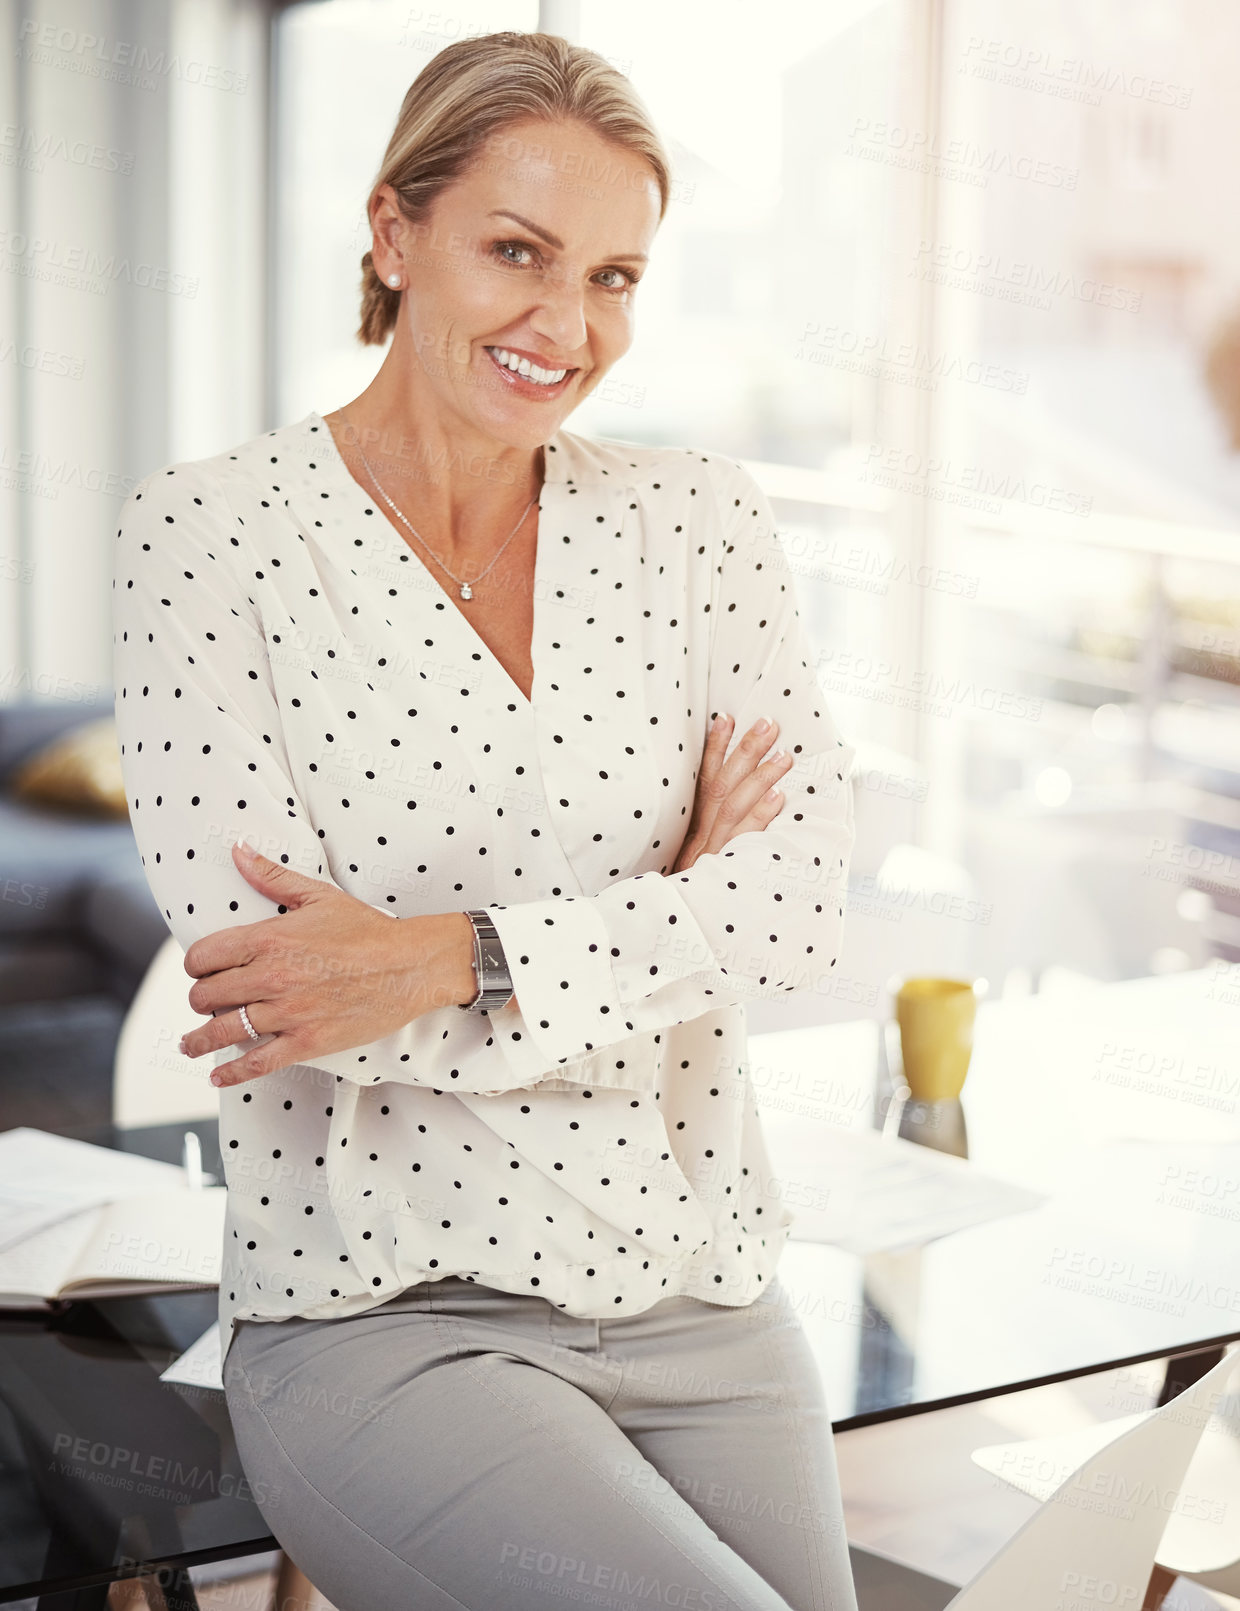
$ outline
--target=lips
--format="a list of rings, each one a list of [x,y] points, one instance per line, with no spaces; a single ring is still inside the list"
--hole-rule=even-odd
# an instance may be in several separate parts
[[[498,352],[513,353],[513,349],[486,346],[485,351],[491,366],[498,374],[504,383],[519,396],[536,400],[549,400],[560,396],[579,371],[575,368],[567,368],[560,380],[549,384],[524,376],[501,361],[497,356]],[[543,368],[535,364],[531,354],[530,361],[534,367]],[[522,358],[528,355],[518,354]]]

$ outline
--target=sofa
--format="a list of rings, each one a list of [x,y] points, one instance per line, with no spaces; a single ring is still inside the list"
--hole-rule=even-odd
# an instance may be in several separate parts
[[[22,1124],[67,1131],[110,1121],[113,1060],[123,1019],[152,959],[169,932],[147,884],[129,821],[96,818],[20,802],[10,792],[11,777],[27,758],[72,728],[108,714],[112,695],[95,703],[22,701],[0,706],[0,1129]]]

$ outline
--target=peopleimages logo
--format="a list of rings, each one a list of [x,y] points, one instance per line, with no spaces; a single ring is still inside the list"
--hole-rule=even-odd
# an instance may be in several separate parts
[[[912,564],[884,549],[855,540],[841,540],[832,532],[802,528],[778,529],[778,554],[767,563],[770,569],[810,577],[884,596],[895,583],[968,597],[976,596],[980,578],[941,566]],[[885,473],[863,473],[858,477],[886,486]]]
[[[32,171],[42,172],[47,159],[57,159],[75,165],[128,175],[134,170],[135,153],[102,146],[90,141],[70,138],[62,134],[41,133],[28,126],[10,123],[0,125],[0,159],[9,165],[26,167]]]
[[[985,188],[992,176],[1008,177],[1055,188],[1076,190],[1080,171],[1042,157],[984,145],[964,137],[943,138],[939,134],[885,121],[857,117],[843,153],[926,172]]]
[[[104,35],[26,17],[21,20],[15,52],[20,59],[73,71],[81,75],[153,90],[160,79],[170,76],[182,82],[239,94],[248,90],[249,75],[213,64],[122,40],[110,40]]]
[[[1190,107],[1193,90],[1150,74],[1129,72],[1123,68],[1012,41],[971,35],[964,52],[964,69],[976,77],[986,77],[1009,86],[1026,88],[1093,105],[1100,105],[1101,93],[1111,93],[1182,110]]]
[[[7,445],[0,445],[0,485],[20,485],[21,490],[37,490],[40,495],[56,498],[63,491],[84,491],[125,498],[137,484],[133,475],[95,467],[84,466],[80,462],[28,449],[11,450]]]
[[[1053,298],[1075,300],[1118,311],[1137,313],[1141,308],[1142,292],[1090,276],[969,248],[922,239],[915,250],[909,275],[951,288],[969,290],[988,297],[1049,310]]]
[[[1048,512],[1087,517],[1092,509],[1092,497],[1010,471],[996,471],[944,457],[927,456],[871,442],[867,448],[858,478],[894,490],[968,505],[989,500],[996,504],[989,512],[999,512],[998,500],[1023,503]]]
[[[815,672],[822,689],[906,708],[918,708],[939,716],[950,716],[957,708],[1023,720],[1040,721],[1044,701],[1029,695],[930,670],[903,668],[900,663],[848,650],[830,650],[818,655]]]
[[[846,326],[807,321],[794,356],[802,360],[933,391],[944,378],[1020,395],[1028,391],[1029,373],[961,354],[926,349],[909,342],[895,341],[879,333],[854,330]]]
[[[16,231],[0,230],[0,271],[97,295],[106,295],[112,284],[119,283],[168,294],[197,297],[200,277],[175,272],[158,265],[142,262],[88,245],[69,243]]]

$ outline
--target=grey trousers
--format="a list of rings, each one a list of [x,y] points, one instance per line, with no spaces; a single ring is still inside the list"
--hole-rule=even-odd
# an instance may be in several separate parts
[[[751,1305],[738,1309],[684,1296],[666,1298],[639,1315],[591,1320],[567,1316],[536,1295],[508,1294],[454,1276],[416,1286],[365,1313],[336,1320],[240,1321],[225,1363],[225,1389],[241,1461],[268,1527],[292,1559],[339,1611],[540,1611],[559,1603],[621,1611],[856,1611],[828,1410],[807,1338],[778,1279]]]

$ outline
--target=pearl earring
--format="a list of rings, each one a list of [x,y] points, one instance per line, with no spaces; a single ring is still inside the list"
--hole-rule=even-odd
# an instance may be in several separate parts
[[[388,285],[394,288],[399,288],[401,282],[399,274],[393,274],[388,277]]]

